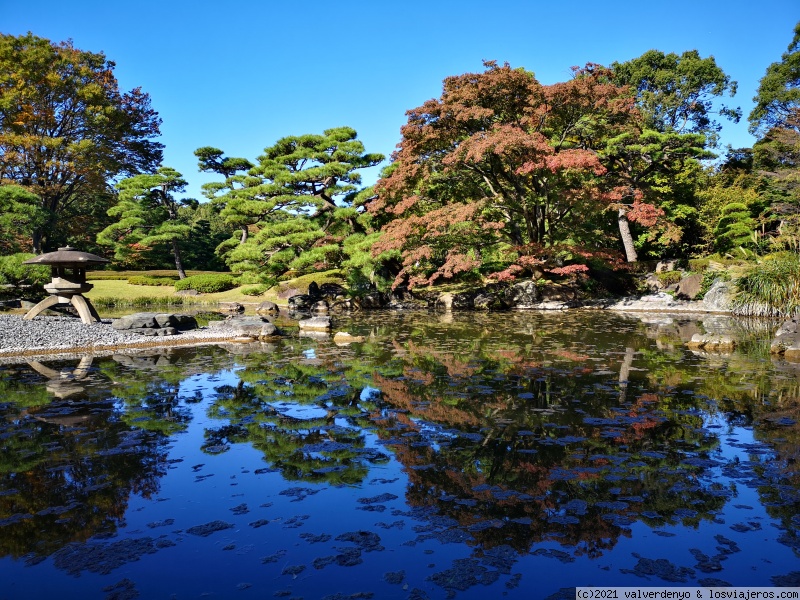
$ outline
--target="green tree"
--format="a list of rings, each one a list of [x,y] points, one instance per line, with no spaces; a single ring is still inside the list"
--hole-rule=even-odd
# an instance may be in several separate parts
[[[356,227],[358,209],[349,206],[361,180],[358,170],[376,165],[384,159],[383,155],[366,153],[353,128],[341,127],[324,131],[322,135],[311,134],[285,137],[266,149],[246,175],[237,173],[247,165],[242,159],[237,159],[226,172],[225,161],[216,149],[199,149],[201,164],[226,176],[223,184],[205,186],[206,194],[216,203],[223,205],[220,215],[231,225],[241,230],[220,247],[231,270],[239,272],[266,270],[269,274],[278,275],[289,269],[307,271],[333,267],[341,261],[341,241],[348,228]]]
[[[619,85],[628,85],[635,95],[637,107],[643,112],[645,128],[661,132],[688,133],[701,133],[707,136],[710,145],[716,145],[717,135],[722,125],[712,116],[716,113],[737,123],[741,116],[741,109],[715,105],[716,99],[726,94],[734,97],[738,84],[731,80],[716,63],[714,57],[701,58],[697,50],[686,51],[680,55],[653,50],[649,50],[639,57],[622,63],[616,62],[611,65],[614,75],[614,82]]]
[[[614,84],[628,86],[635,100],[640,117],[629,130],[609,143],[604,164],[617,180],[621,200],[617,206],[619,225],[629,262],[637,259],[636,248],[648,250],[657,255],[669,251],[685,253],[691,249],[684,241],[685,237],[699,238],[702,225],[699,221],[695,192],[702,179],[699,160],[715,157],[710,149],[716,147],[721,126],[715,115],[736,122],[741,118],[741,109],[718,104],[723,95],[734,96],[738,85],[727,76],[712,57],[702,58],[695,49],[678,55],[651,49],[639,57],[626,62],[612,64]],[[646,226],[635,244],[628,222],[637,222]]]
[[[24,242],[30,239],[34,230],[46,221],[46,215],[41,207],[41,202],[39,197],[21,187],[14,185],[0,185],[0,253],[5,254],[22,251],[22,247],[28,245]]]
[[[116,65],[102,54],[77,50],[69,41],[56,44],[28,33],[22,36],[0,35],[0,184],[17,184],[39,197],[41,211],[48,217],[44,223],[37,223],[30,237],[33,252],[39,253],[49,245],[55,232],[65,227],[66,221],[86,213],[85,203],[97,195],[108,195],[109,182],[118,177],[153,170],[161,160],[162,145],[152,140],[159,134],[160,119],[150,105],[149,96],[138,88],[122,93],[112,71]]]
[[[796,129],[800,123],[798,123],[797,114],[800,109],[800,21],[794,26],[794,36],[786,51],[782,55],[781,60],[773,63],[768,67],[764,76],[760,81],[756,96],[753,99],[755,106],[749,116],[750,128],[752,133],[762,135],[773,127],[786,127],[789,117],[794,116],[792,127]]]
[[[258,220],[245,214],[238,207],[242,199],[235,196],[232,192],[245,186],[247,179],[247,172],[255,166],[247,159],[241,158],[225,157],[222,150],[212,147],[200,147],[193,153],[199,158],[198,167],[201,172],[212,172],[224,176],[224,182],[208,182],[202,186],[203,194],[221,209],[221,218],[230,226],[240,230],[240,236],[239,243],[243,243],[248,239],[250,226],[255,224]],[[222,247],[222,251],[235,245],[235,241]]]
[[[120,202],[109,211],[109,215],[119,219],[98,234],[98,243],[114,246],[116,258],[125,261],[130,255],[131,251],[140,251],[154,246],[166,244],[171,248],[176,268],[181,279],[186,278],[179,241],[189,240],[192,228],[180,214],[180,207],[197,207],[197,202],[192,199],[176,199],[174,194],[185,191],[186,182],[180,173],[170,167],[160,167],[155,174],[141,174],[121,181],[117,186],[120,191]]]

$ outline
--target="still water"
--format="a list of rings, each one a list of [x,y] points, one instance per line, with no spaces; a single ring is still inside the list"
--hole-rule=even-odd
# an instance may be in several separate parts
[[[224,345],[110,356],[93,356],[0,365],[0,598],[308,598],[573,598],[575,586],[753,586],[798,585],[800,574],[800,479],[798,471],[800,368],[769,358],[770,324],[717,317],[637,317],[596,312],[490,314],[363,314],[338,320],[335,328],[366,337],[364,342],[339,347],[328,337],[302,337],[289,327],[285,338],[270,344]],[[741,344],[730,354],[696,354],[684,346],[694,332],[731,331]]]

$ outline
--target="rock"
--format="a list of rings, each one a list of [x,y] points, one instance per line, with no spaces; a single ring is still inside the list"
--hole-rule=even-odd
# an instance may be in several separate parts
[[[712,312],[731,312],[733,307],[734,290],[731,282],[723,281],[722,279],[716,279],[713,283],[711,287],[706,293],[702,301],[704,310]]]
[[[361,307],[367,309],[378,309],[383,307],[387,302],[386,297],[379,292],[375,291],[363,295],[360,300]]]
[[[670,259],[672,260],[659,261],[656,266],[656,273],[670,272],[678,270],[679,266],[679,260],[675,259]]]
[[[678,283],[676,291],[676,297],[690,300],[694,300],[701,294],[703,279],[703,275],[698,273],[684,278]]]
[[[785,360],[793,362],[800,362],[800,344],[797,343],[785,349],[784,356]]]
[[[181,331],[185,331],[197,328],[197,321],[193,316],[184,314],[164,313],[142,312],[122,317],[113,321],[112,326],[115,330],[129,331],[143,335],[154,336],[176,335]]]
[[[770,350],[771,354],[783,354],[785,358],[790,359],[787,355],[792,356],[800,349],[800,335],[797,334],[800,329],[800,325],[798,322],[798,316],[783,322],[777,330],[771,343]]]
[[[477,310],[504,310],[508,308],[508,306],[501,296],[484,292],[479,292],[475,297],[473,301],[473,307]]]
[[[157,313],[147,312],[142,312],[129,315],[116,319],[112,323],[112,328],[119,330],[128,330],[151,329],[159,328],[160,327],[155,318]]]
[[[233,313],[242,313],[245,309],[243,305],[237,302],[219,302],[219,310],[224,312]]]
[[[436,306],[442,307],[446,310],[469,310],[474,308],[474,299],[477,294],[471,293],[444,293],[439,296],[435,302]]]
[[[320,300],[313,304],[311,308],[312,313],[321,314],[327,314],[329,311],[329,306],[327,301],[324,300]]]
[[[260,339],[269,338],[281,335],[277,327],[269,321],[261,317],[240,317],[236,316],[222,321],[213,321],[209,323],[209,329],[224,329],[227,336],[231,334],[243,338]]]
[[[329,331],[331,328],[331,321],[330,317],[324,316],[318,316],[299,321],[299,326],[301,330],[314,331]]]
[[[5,308],[22,308],[21,300],[17,299],[10,300],[0,301],[0,307]]]
[[[171,327],[183,331],[195,329],[199,326],[194,316],[186,314],[166,313],[155,314],[155,319],[159,327]]]
[[[308,294],[311,298],[316,299],[320,297],[320,288],[316,282],[312,281],[308,287]]]
[[[662,281],[654,274],[650,272],[647,276],[644,282],[646,288],[650,291],[657,292],[663,289],[664,285]]]
[[[179,332],[175,327],[159,327],[157,328],[131,328],[127,330],[133,333],[136,333],[147,336],[154,337],[177,335]]]
[[[362,336],[354,336],[346,332],[337,332],[333,338],[334,343],[338,345],[346,345],[352,343],[364,342],[365,338]]]
[[[175,292],[175,295],[180,296],[197,296],[201,294],[196,290],[192,289],[186,289],[188,290],[183,290]]]
[[[270,314],[275,315],[279,314],[280,310],[278,305],[272,302],[268,301],[263,301],[256,309],[256,313],[261,314]]]
[[[553,283],[543,286],[539,292],[541,303],[570,303],[575,301],[577,294],[573,288],[563,285]]]
[[[537,284],[532,280],[528,280],[513,284],[508,291],[506,296],[508,304],[513,307],[518,309],[533,308],[540,300],[540,295]]]
[[[333,283],[325,283],[319,286],[319,292],[320,296],[328,300],[333,300],[339,297],[347,297],[347,290],[341,285]]]
[[[353,299],[344,297],[339,297],[332,302],[330,307],[332,311],[346,311],[353,310],[359,308],[359,306]]]
[[[711,333],[702,334],[696,333],[686,345],[692,349],[699,349],[710,352],[727,352],[731,351],[735,348],[736,343],[730,336]]]
[[[288,306],[290,311],[303,312],[309,312],[315,300],[310,294],[298,294],[288,298]]]

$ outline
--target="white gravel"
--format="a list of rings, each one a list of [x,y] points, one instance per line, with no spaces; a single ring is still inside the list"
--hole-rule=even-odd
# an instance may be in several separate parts
[[[39,316],[29,321],[24,321],[20,315],[0,315],[0,356],[5,355],[66,352],[75,349],[101,349],[105,348],[168,345],[218,340],[227,336],[220,330],[210,331],[206,328],[182,332],[177,335],[162,337],[151,337],[135,333],[115,330],[111,325],[111,319],[88,325],[83,323],[80,319],[68,317],[47,317]]]

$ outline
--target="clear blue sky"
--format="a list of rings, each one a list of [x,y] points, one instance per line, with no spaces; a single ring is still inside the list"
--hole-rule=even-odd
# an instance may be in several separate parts
[[[611,0],[509,1],[505,0],[405,1],[308,0],[303,2],[172,0],[125,2],[90,0],[0,0],[0,32],[14,35],[30,32],[57,42],[71,38],[77,48],[103,53],[117,64],[115,73],[123,90],[142,86],[163,120],[161,142],[165,144],[164,164],[182,172],[190,184],[186,194],[201,199],[200,184],[213,178],[197,172],[194,150],[201,146],[216,146],[229,155],[255,160],[262,150],[283,136],[317,132],[340,125],[354,126],[368,151],[391,155],[407,110],[441,94],[441,82],[446,76],[481,71],[484,58],[531,70],[545,84],[566,80],[571,66],[629,60],[652,48],[673,53],[697,48],[702,56],[711,56],[740,86],[732,105],[742,107],[745,117],[739,125],[725,124],[721,143],[739,147],[753,145],[746,121],[758,83],[770,63],[778,60],[791,40],[794,25],[800,20],[800,0],[685,0],[624,2]],[[365,174],[365,183],[373,183],[378,173]]]

